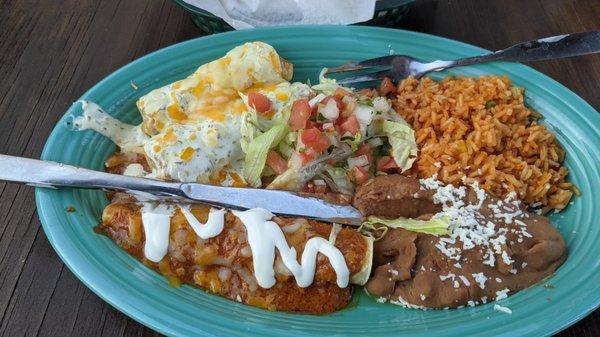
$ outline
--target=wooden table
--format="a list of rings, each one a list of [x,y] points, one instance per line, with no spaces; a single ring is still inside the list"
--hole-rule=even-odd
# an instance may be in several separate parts
[[[37,158],[50,131],[72,102],[98,81],[116,69],[154,50],[202,35],[183,10],[166,0],[86,1],[32,1],[0,0],[0,153]],[[35,212],[33,188],[0,183],[0,335],[5,336],[151,336],[157,334],[115,310],[86,288],[64,265],[48,243]],[[448,37],[490,49],[499,49],[520,41],[578,31],[600,29],[600,7],[597,0],[577,1],[543,0],[482,1],[478,0],[418,1],[408,18],[399,23],[398,27]],[[596,110],[600,110],[600,55],[533,64],[533,66],[565,85],[589,102]],[[600,336],[600,309],[564,332],[559,336]]]

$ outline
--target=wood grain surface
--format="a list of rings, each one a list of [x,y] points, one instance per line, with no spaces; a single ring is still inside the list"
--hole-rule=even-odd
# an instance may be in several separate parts
[[[0,0],[0,153],[39,158],[43,145],[53,126],[71,104],[90,87],[113,71],[141,56],[163,47],[202,35],[183,10],[168,0],[36,1]],[[36,214],[32,187],[0,183],[0,336],[153,336],[158,334],[130,319],[104,302],[84,286],[64,265],[51,247],[41,228]],[[495,50],[524,40],[585,30],[600,29],[600,6],[598,0],[565,1],[559,0],[441,0],[437,1],[418,1],[407,17],[396,26],[401,28],[435,34]],[[600,110],[600,54],[569,59],[537,63],[532,66],[562,83],[589,102],[596,110]],[[558,335],[563,336],[600,336],[600,309]]]

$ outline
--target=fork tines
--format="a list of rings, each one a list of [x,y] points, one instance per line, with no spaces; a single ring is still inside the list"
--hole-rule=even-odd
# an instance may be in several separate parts
[[[393,55],[380,57],[357,62],[349,62],[341,66],[330,68],[327,69],[326,74],[349,72],[355,72],[391,66],[392,60],[397,56]],[[389,70],[380,70],[380,71],[363,74],[344,78],[337,81],[338,83],[343,85],[381,80],[385,77],[391,77],[391,74]]]

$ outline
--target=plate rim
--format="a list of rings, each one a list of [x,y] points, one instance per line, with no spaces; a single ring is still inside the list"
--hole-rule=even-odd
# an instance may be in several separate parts
[[[103,292],[89,278],[86,271],[74,266],[74,260],[82,258],[71,254],[64,251],[71,249],[56,241],[52,234],[51,221],[54,210],[45,206],[44,199],[46,197],[40,188],[35,188],[35,199],[38,216],[49,242],[62,261],[76,277],[98,296],[125,315],[154,330],[167,335],[176,335],[176,331],[163,324],[159,323],[139,309],[121,300]],[[265,32],[290,29],[295,30],[328,28],[329,29],[346,29],[369,34],[376,34],[380,32],[392,32],[412,35],[417,38],[438,39],[457,46],[464,47],[483,53],[491,51],[477,46],[448,38],[430,34],[399,29],[361,26],[310,25],[286,26],[256,28],[247,30],[226,32],[198,37],[167,46],[140,57],[115,70],[84,92],[80,97],[86,97],[98,87],[104,84],[137,64],[169,50],[195,44],[199,41],[217,40],[225,36],[245,35],[249,32]],[[535,72],[537,76],[541,76],[546,84],[550,84],[560,90],[562,96],[569,96],[570,105],[578,106],[574,110],[590,110],[596,113],[592,116],[578,114],[578,116],[590,122],[588,118],[599,124],[591,124],[594,129],[600,130],[600,113],[585,100],[561,83],[547,75],[529,66],[519,63],[510,63],[516,66]],[[600,295],[583,308],[579,307],[576,314],[570,316],[569,320],[564,320],[559,323],[545,325],[539,332],[545,335],[553,334],[567,328],[588,315],[600,306]],[[56,137],[57,127],[68,115],[67,110],[57,122],[47,139],[40,157],[45,160],[49,155],[52,143]],[[202,330],[203,335],[213,335],[209,331]]]

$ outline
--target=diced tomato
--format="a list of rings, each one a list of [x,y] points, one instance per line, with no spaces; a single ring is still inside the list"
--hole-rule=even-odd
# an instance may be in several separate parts
[[[364,143],[359,146],[359,147],[356,152],[355,150],[354,156],[355,156],[365,155],[367,158],[370,165],[372,162],[372,149],[369,143]]]
[[[327,191],[327,185],[320,184],[322,185],[313,184],[314,186],[314,192],[317,193],[326,193]]]
[[[360,90],[356,93],[360,96],[366,96],[372,98],[376,97],[378,96],[378,92],[374,89],[365,88]]]
[[[380,171],[385,172],[389,172],[394,170],[399,167],[398,166],[393,157],[389,156],[384,156],[380,158],[379,159],[377,163],[377,170]]]
[[[355,135],[359,132],[360,128],[359,122],[358,122],[357,118],[353,115],[344,120],[339,126],[340,130],[340,134],[343,135],[347,132],[348,132],[353,135]]]
[[[379,89],[379,94],[382,96],[386,96],[390,94],[396,93],[397,89],[396,87],[391,80],[387,77],[385,77],[380,84]]]
[[[366,167],[362,167],[356,166],[347,172],[349,180],[357,185],[360,185],[364,183],[369,179],[369,175],[368,171]]]
[[[298,99],[292,104],[291,113],[289,120],[289,124],[292,130],[295,131],[306,128],[306,124],[312,113],[312,109],[308,103],[308,99]]]
[[[330,145],[329,139],[320,131],[316,128],[305,129],[303,132],[302,130],[301,139],[303,144],[312,149],[318,153],[325,151]]]
[[[287,161],[283,158],[278,153],[274,151],[270,151],[267,156],[266,163],[269,167],[279,175],[280,174],[287,170],[288,166]]]
[[[350,95],[350,92],[345,89],[339,87],[334,91],[333,95],[341,99],[345,96]]]
[[[248,105],[252,107],[259,113],[263,114],[271,110],[271,103],[269,99],[264,95],[259,93],[253,92],[249,92],[248,95]]]
[[[309,150],[299,152],[299,153],[301,160],[302,166],[304,166],[309,163],[313,161],[316,157],[316,154],[314,150],[310,149],[307,149]]]
[[[344,109],[344,104],[342,101],[341,97],[335,96],[328,96],[324,98],[319,104],[323,104],[324,105],[331,100],[335,100],[337,106],[340,112],[341,111]]]

